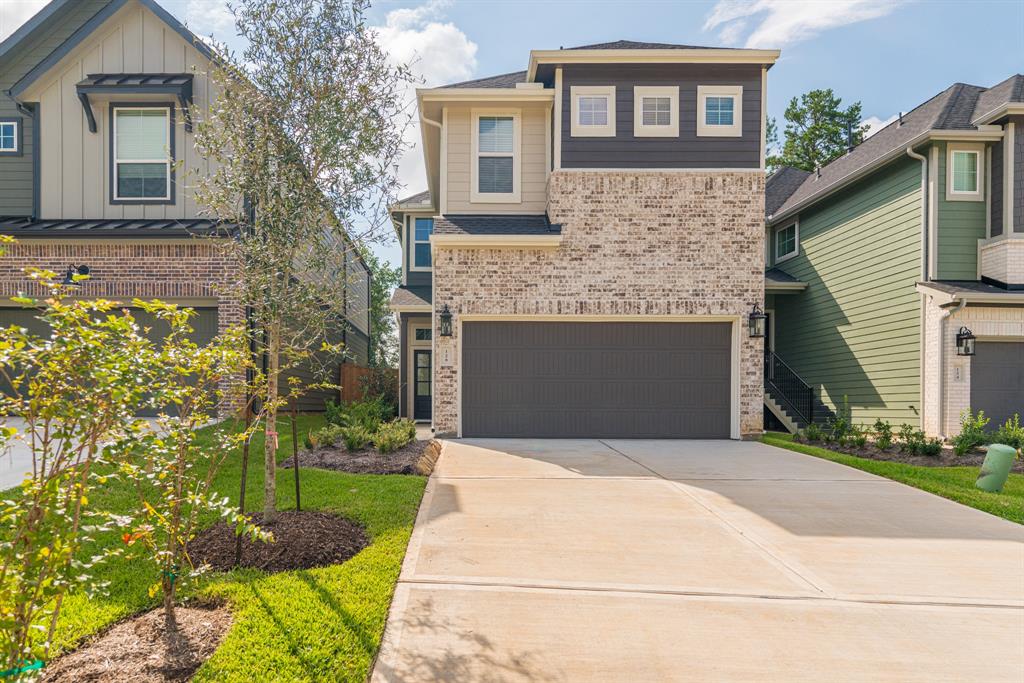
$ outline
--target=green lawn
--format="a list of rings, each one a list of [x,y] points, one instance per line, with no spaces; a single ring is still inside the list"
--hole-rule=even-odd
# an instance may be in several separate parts
[[[979,470],[978,466],[930,467],[862,458],[818,447],[793,442],[792,435],[770,432],[761,437],[764,443],[825,459],[894,480],[1020,524],[1024,524],[1024,474],[1011,474],[1002,492],[997,494],[981,491],[974,486]]]
[[[351,475],[304,468],[301,472],[303,509],[331,510],[360,522],[367,528],[372,544],[346,563],[318,569],[271,574],[250,570],[208,575],[201,584],[185,591],[186,595],[214,596],[228,600],[234,615],[233,627],[213,657],[198,672],[195,681],[365,681],[379,645],[390,602],[426,479],[415,476]],[[159,577],[150,565],[118,558],[106,565],[102,575],[111,583],[106,595],[90,598],[78,593],[66,597],[55,643],[57,649],[73,648],[82,639],[127,616],[154,606],[146,591]],[[262,434],[254,439],[247,490],[247,510],[256,511],[262,509]],[[233,454],[219,473],[216,489],[237,501],[240,478],[240,454]],[[131,491],[116,483],[97,495],[106,509],[131,510]],[[294,509],[293,470],[278,470],[278,498],[281,509]],[[286,419],[280,426],[279,458],[291,456],[291,428]],[[299,417],[299,436],[322,422],[321,416]],[[118,531],[103,538],[104,543],[119,544]],[[211,438],[207,427],[203,438]]]

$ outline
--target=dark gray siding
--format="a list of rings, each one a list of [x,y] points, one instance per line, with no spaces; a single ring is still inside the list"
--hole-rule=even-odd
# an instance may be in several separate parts
[[[991,187],[990,210],[991,236],[1001,235],[1003,231],[1003,204],[1004,164],[1003,158],[1004,143],[1000,141],[991,146],[991,172],[990,183]]]
[[[643,64],[574,65],[563,68],[561,163],[563,168],[757,168],[760,164],[761,124],[761,67],[757,65]],[[638,86],[678,85],[680,89],[680,134],[678,138],[636,138],[633,134],[633,87]],[[743,89],[742,137],[697,137],[697,85],[741,85]],[[602,86],[614,85],[616,89],[616,137],[600,138],[571,137],[571,107],[570,88],[575,85]]]
[[[0,215],[33,215],[33,167],[37,152],[33,143],[34,121],[18,110],[14,100],[5,93],[37,64],[58,47],[79,27],[106,5],[108,0],[76,0],[58,12],[0,60],[0,118],[23,116],[22,144],[24,152],[22,156],[0,156]]]
[[[1024,232],[1024,117],[1010,117],[1010,121],[1014,122],[1015,126],[1014,143],[1014,165],[1013,206],[1014,210],[1013,223],[1013,232]]]
[[[731,324],[720,323],[467,322],[463,324],[462,356],[463,368],[462,412],[463,434],[468,437],[632,438],[729,438],[730,432]]]
[[[369,362],[369,338],[367,334],[350,326],[345,335],[346,362],[362,366],[368,366]]]

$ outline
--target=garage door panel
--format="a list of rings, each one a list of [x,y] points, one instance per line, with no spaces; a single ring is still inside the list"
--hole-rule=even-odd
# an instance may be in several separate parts
[[[462,365],[463,369],[462,404],[463,434],[467,436],[611,437],[636,438],[727,438],[730,434],[731,323],[572,323],[550,322],[468,322],[463,325]]]
[[[976,342],[976,355],[971,358],[971,409],[976,412],[982,410],[991,420],[989,427],[994,428],[1001,425],[1015,413],[1024,417],[1024,342]]]

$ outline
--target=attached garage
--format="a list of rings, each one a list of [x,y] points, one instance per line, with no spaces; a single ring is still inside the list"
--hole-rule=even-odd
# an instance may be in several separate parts
[[[1024,418],[1024,342],[1006,341],[978,341],[976,345],[976,353],[971,359],[970,379],[971,385],[971,409],[976,412],[983,411],[991,420],[989,427],[994,428],[1001,425],[1015,413]]]
[[[605,438],[729,438],[731,433],[733,371],[732,322],[643,322],[463,321],[461,357],[462,377],[461,404],[463,437]]]

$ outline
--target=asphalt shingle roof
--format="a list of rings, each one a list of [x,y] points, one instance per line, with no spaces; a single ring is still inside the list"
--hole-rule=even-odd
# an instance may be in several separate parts
[[[391,305],[397,307],[422,306],[428,306],[432,304],[432,286],[400,286],[394,290],[391,300]]]
[[[972,117],[972,121],[991,112],[1007,102],[1024,102],[1024,75],[1016,74],[987,90],[979,96]]]
[[[536,235],[557,234],[561,233],[561,226],[550,223],[546,215],[446,215],[436,219],[434,225],[434,234],[461,235]]]
[[[918,283],[928,287],[951,294],[963,292],[978,294],[995,295],[1019,295],[1024,294],[1024,291],[1020,290],[1005,288],[979,281],[945,280],[935,280],[931,281]]]
[[[524,70],[460,82],[443,86],[446,88],[514,88],[517,83],[526,82],[527,72]]]
[[[766,216],[771,216],[807,178],[811,173],[799,169],[787,166],[778,169],[767,179],[765,189],[766,195],[765,210]]]
[[[802,284],[802,281],[779,269],[773,268],[765,270],[765,276],[766,284]]]
[[[643,42],[623,40],[564,48],[571,50],[611,50],[642,49],[722,49],[724,48],[719,48],[678,44]]]

